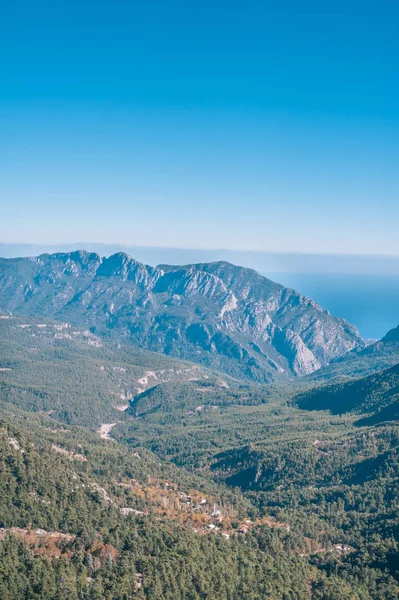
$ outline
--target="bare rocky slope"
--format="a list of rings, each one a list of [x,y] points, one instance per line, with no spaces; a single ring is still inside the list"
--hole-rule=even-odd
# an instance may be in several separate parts
[[[399,363],[399,326],[387,333],[382,339],[363,348],[356,348],[352,351],[334,360],[328,365],[311,374],[306,377],[306,381],[313,382],[317,381],[321,382],[339,378],[342,379],[363,377],[391,367]]]
[[[85,326],[98,336],[111,336],[150,350],[193,361],[243,379],[268,382],[310,374],[331,361],[354,349],[361,350],[365,345],[356,328],[343,319],[334,318],[311,299],[271,281],[252,270],[221,262],[181,266],[161,265],[157,267],[145,266],[122,252],[107,258],[83,250],[70,253],[46,254],[34,258],[0,259],[0,308],[4,314],[42,315]]]

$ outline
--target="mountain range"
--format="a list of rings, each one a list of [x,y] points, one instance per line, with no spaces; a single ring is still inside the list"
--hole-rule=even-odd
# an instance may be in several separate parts
[[[399,357],[399,328],[369,346],[348,322],[334,318],[315,302],[252,271],[225,262],[149,267],[121,253],[105,259],[94,253],[78,252],[0,261],[0,481],[0,597],[9,600],[36,597],[44,600],[157,599],[284,600],[392,600],[399,595],[397,498],[399,475],[399,365],[374,374]],[[362,373],[368,377],[347,380]]]
[[[353,350],[362,351],[366,345],[356,328],[343,319],[335,318],[309,298],[264,277],[253,270],[222,262],[196,264],[181,266],[161,265],[153,267],[138,262],[125,253],[118,253],[103,259],[97,254],[81,250],[69,253],[46,254],[36,257],[0,260],[0,309],[6,314],[35,316],[41,315],[88,327],[92,333],[131,343],[143,348],[199,363],[238,378],[266,383],[306,375]]]

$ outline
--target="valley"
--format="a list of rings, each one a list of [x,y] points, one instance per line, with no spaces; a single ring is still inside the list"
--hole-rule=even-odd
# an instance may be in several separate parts
[[[0,596],[6,600],[27,597],[55,600],[176,600],[264,600],[397,600],[399,596],[399,414],[397,409],[399,349],[395,330],[369,346],[349,323],[331,316],[315,303],[252,272],[225,263],[149,268],[121,254],[106,260],[83,252],[9,261],[0,275],[0,552],[1,563]]]

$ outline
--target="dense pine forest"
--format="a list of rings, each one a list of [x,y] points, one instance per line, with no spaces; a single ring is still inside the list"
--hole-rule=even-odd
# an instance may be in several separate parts
[[[304,600],[393,600],[399,598],[399,433],[396,423],[396,367],[361,379],[321,383],[308,378],[268,385],[252,384],[188,363],[98,337],[90,331],[51,320],[6,316],[0,320],[0,597],[6,600],[33,599],[54,600],[103,599],[200,600]]]

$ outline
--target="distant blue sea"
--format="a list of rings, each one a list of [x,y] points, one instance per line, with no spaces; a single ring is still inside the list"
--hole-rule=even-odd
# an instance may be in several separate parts
[[[381,338],[391,329],[399,324],[399,275],[334,274],[304,273],[291,273],[271,272],[263,274],[273,280],[292,288],[313,299],[330,312],[333,316],[345,318],[357,327],[364,338]]]

